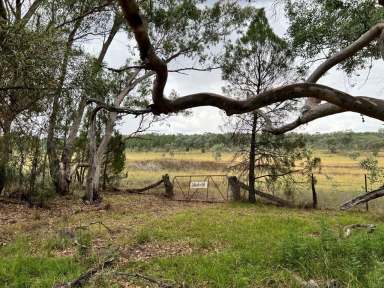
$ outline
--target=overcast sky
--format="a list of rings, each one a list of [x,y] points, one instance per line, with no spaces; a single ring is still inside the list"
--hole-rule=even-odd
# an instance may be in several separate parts
[[[165,123],[157,124],[152,127],[151,132],[165,133],[170,134],[182,133],[189,134],[197,134],[209,132],[223,132],[222,126],[226,117],[219,109],[206,107],[192,109],[192,115],[187,117],[181,116],[174,116],[169,118]],[[381,60],[375,63],[373,68],[368,77],[368,71],[361,71],[360,76],[349,79],[341,72],[333,69],[318,82],[351,94],[357,96],[367,96],[383,98],[384,90],[384,62]],[[295,130],[297,132],[324,133],[329,132],[350,130],[357,131],[375,131],[384,126],[380,121],[365,117],[363,123],[361,115],[347,112],[317,120]],[[174,89],[181,95],[206,91],[220,93],[222,92],[222,88],[225,84],[221,79],[221,73],[218,71],[210,72],[191,72],[187,75],[171,74],[170,73],[166,88],[166,94]],[[128,40],[124,34],[118,34],[107,55],[106,60],[109,66],[118,67],[125,61],[128,52],[126,48]],[[280,8],[274,9],[270,6],[272,1],[263,1],[259,0],[256,5],[265,7],[271,26],[278,35],[283,36],[287,28],[287,22]],[[118,127],[122,133],[126,134],[135,129],[138,121],[127,115],[121,122]],[[96,54],[98,45],[92,45],[91,49]]]

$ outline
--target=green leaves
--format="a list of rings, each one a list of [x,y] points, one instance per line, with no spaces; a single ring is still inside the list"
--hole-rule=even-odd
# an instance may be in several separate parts
[[[288,0],[286,4],[287,15],[291,23],[287,33],[292,38],[292,42],[296,55],[305,58],[315,58],[322,54],[327,57],[346,47],[358,38],[369,29],[384,19],[384,9],[375,7],[375,1],[369,0],[330,0],[324,1],[314,0],[310,1],[298,0]],[[381,55],[375,44],[372,44],[341,64],[341,69],[350,74],[357,69],[367,67],[370,63],[371,59],[378,59]]]

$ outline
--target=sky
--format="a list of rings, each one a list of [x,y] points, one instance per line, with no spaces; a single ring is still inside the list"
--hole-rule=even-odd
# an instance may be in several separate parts
[[[188,116],[179,115],[170,117],[163,122],[154,124],[151,128],[149,132],[170,134],[195,134],[228,132],[223,126],[227,118],[222,111],[216,108],[207,107],[191,108],[192,114]],[[335,68],[329,71],[318,83],[326,85],[346,92],[356,96],[369,96],[383,99],[384,89],[384,61],[381,60],[374,63],[372,71],[359,71],[360,77],[348,78],[345,74]],[[383,123],[377,120],[366,117],[362,120],[362,116],[356,113],[348,112],[331,116],[316,120],[306,125],[297,128],[294,132],[318,133],[322,133],[351,130],[356,132],[371,131],[376,131],[380,128],[384,128]],[[215,70],[210,72],[201,72],[193,71],[185,75],[170,73],[165,92],[167,94],[173,90],[177,91],[178,95],[185,95],[204,91],[216,93],[221,93],[225,83],[221,78],[221,74],[219,70]],[[288,25],[281,8],[275,8],[270,5],[274,1],[263,0],[258,0],[255,5],[259,7],[265,7],[270,24],[276,34],[284,36]],[[107,64],[112,67],[118,67],[125,62],[128,53],[127,46],[128,40],[124,34],[118,34],[111,46],[106,57]],[[124,134],[128,134],[135,130],[139,121],[129,116],[125,116],[118,125],[118,129]],[[100,45],[90,45],[90,52],[97,53],[97,47]]]

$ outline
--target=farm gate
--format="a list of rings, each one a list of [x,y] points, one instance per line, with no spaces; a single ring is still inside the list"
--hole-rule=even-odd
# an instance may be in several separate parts
[[[184,201],[211,202],[225,202],[229,200],[229,193],[228,180],[227,175],[191,175],[187,176],[176,176],[173,178],[174,198],[175,200]]]

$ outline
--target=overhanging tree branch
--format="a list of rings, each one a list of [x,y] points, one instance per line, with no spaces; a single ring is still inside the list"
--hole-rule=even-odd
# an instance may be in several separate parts
[[[306,82],[309,83],[315,83],[327,72],[333,67],[351,57],[365,47],[371,44],[375,40],[384,38],[384,23],[378,23],[347,47],[325,61],[309,76]],[[294,129],[303,124],[305,124],[317,119],[347,111],[349,109],[343,109],[342,106],[337,106],[327,103],[320,105],[321,99],[315,98],[308,98],[305,104],[306,108],[303,113],[295,121],[278,128],[269,127],[267,130],[275,134],[281,134]]]
[[[157,56],[149,38],[145,21],[141,14],[138,6],[136,0],[119,0],[120,5],[124,13],[125,18],[132,29],[139,48],[141,60],[145,63],[146,67],[156,73],[156,76],[153,84],[152,95],[153,104],[150,106],[153,114],[168,114],[191,108],[203,106],[213,106],[225,111],[229,115],[245,113],[276,103],[297,98],[305,98],[309,97],[329,102],[345,110],[351,111],[363,114],[380,120],[384,120],[384,101],[378,99],[367,97],[354,97],[341,91],[322,85],[307,83],[295,84],[281,87],[270,90],[245,100],[236,100],[218,94],[210,93],[200,93],[189,95],[172,100],[164,98],[164,89],[167,81],[168,71],[166,63]],[[361,37],[357,44],[351,46],[343,53],[338,54],[321,67],[324,67],[314,74],[313,79],[333,66],[347,58],[360,49],[368,44],[368,40],[378,36],[384,24],[379,24],[370,32]]]
[[[97,112],[103,109],[108,111],[111,112],[134,115],[137,116],[150,113],[152,112],[152,108],[149,108],[138,110],[133,109],[129,108],[118,107],[111,105],[109,105],[101,101],[96,99],[91,98],[87,100],[87,105],[94,103],[98,106],[93,110],[93,114],[97,114]]]

